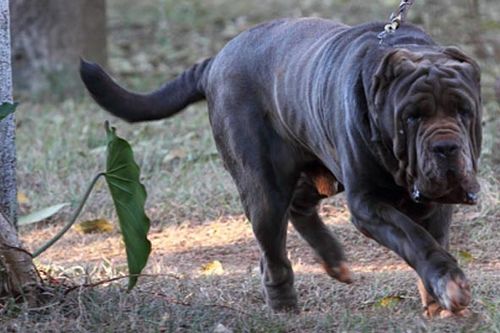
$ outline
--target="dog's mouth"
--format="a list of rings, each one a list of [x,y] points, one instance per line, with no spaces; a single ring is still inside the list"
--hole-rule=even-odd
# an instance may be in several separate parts
[[[410,192],[410,196],[413,201],[417,203],[425,203],[434,202],[446,204],[462,204],[473,205],[477,204],[478,198],[479,189],[479,185],[473,186],[468,190],[461,187],[461,186],[453,188],[443,194],[441,193],[434,195],[426,193],[420,189],[416,182],[412,187]]]
[[[455,144],[453,152],[449,146],[449,142],[455,143],[453,140],[439,140],[428,145],[433,149],[429,152],[424,153],[426,163],[419,163],[414,174],[414,178],[410,180],[409,193],[412,200],[418,203],[433,202],[447,204],[460,204],[473,205],[477,204],[480,187],[473,167],[471,158],[461,149],[459,144]],[[444,149],[449,147],[450,151],[443,152],[437,148]]]

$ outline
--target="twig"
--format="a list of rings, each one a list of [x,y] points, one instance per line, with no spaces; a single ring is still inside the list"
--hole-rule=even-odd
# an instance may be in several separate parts
[[[104,284],[116,281],[127,278],[134,277],[169,277],[178,280],[180,279],[180,277],[173,274],[127,274],[127,275],[111,278],[103,280],[93,283],[83,284],[75,286],[70,287],[68,290],[66,290],[64,294],[66,295],[71,292],[77,289],[82,288],[93,288],[98,286]]]

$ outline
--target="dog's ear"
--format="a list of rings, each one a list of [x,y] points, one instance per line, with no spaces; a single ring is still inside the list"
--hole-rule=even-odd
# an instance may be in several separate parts
[[[462,72],[467,74],[471,80],[475,83],[480,83],[481,79],[481,74],[480,67],[477,62],[457,48],[455,47],[448,47],[443,49],[443,53],[448,56],[453,60],[449,65],[450,66]]]
[[[418,62],[424,57],[421,54],[410,51],[406,49],[401,48],[399,49],[394,49],[390,51],[383,57],[374,74],[372,80],[372,86],[370,94],[371,100],[376,108],[381,106],[384,101],[384,97],[383,90],[388,87],[395,78],[405,75],[416,70],[418,66]]]
[[[372,77],[372,82],[369,94],[369,100],[368,102],[371,107],[370,118],[371,137],[372,141],[380,141],[380,136],[378,126],[379,113],[383,111],[386,98],[389,93],[388,89],[392,82],[397,78],[410,73],[416,70],[418,66],[418,62],[422,59],[422,55],[410,51],[402,48],[390,50],[384,55],[376,68],[375,72]]]
[[[454,69],[469,80],[470,80],[471,84],[475,89],[473,89],[477,95],[476,116],[471,118],[470,131],[469,133],[473,150],[473,153],[476,158],[474,161],[474,169],[477,169],[477,160],[480,156],[482,140],[482,126],[481,121],[482,115],[481,90],[481,84],[480,86],[481,76],[480,67],[477,62],[457,48],[455,47],[447,47],[442,52],[452,59],[448,61],[446,65]]]

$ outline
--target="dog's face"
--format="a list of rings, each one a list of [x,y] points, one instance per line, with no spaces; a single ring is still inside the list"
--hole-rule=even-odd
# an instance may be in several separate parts
[[[412,198],[417,202],[430,201],[445,203],[461,203],[476,204],[479,185],[476,178],[477,166],[481,142],[481,110],[479,69],[475,62],[456,49],[451,48],[440,51],[429,51],[421,52],[402,49],[395,51],[388,55],[379,68],[377,80],[384,80],[385,84],[378,86],[378,93],[384,97],[377,102],[384,118],[393,117],[390,121],[379,122],[380,130],[384,137],[390,138],[394,154],[399,163],[398,178],[401,185],[406,186]]]

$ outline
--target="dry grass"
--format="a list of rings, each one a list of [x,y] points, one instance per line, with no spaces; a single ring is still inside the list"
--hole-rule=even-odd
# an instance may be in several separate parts
[[[29,309],[9,303],[0,306],[0,332],[129,332],[211,332],[219,324],[238,332],[500,332],[500,255],[498,251],[499,191],[498,129],[500,112],[498,104],[493,100],[492,84],[500,69],[495,62],[495,44],[488,43],[489,56],[482,59],[485,100],[485,137],[482,174],[482,200],[479,206],[456,209],[451,248],[473,284],[473,316],[467,319],[426,321],[422,318],[414,274],[398,257],[361,235],[351,226],[342,196],[322,204],[322,215],[344,244],[357,281],[349,286],[334,282],[320,270],[311,251],[291,228],[289,234],[289,253],[294,267],[302,312],[298,315],[272,315],[264,305],[257,266],[258,252],[248,223],[242,215],[235,189],[228,174],[223,170],[212,140],[204,104],[194,105],[176,118],[133,126],[112,118],[120,134],[132,142],[149,195],[147,209],[153,223],[150,236],[154,250],[144,276],[132,293],[125,293],[126,279],[92,286],[97,282],[126,275],[124,251],[118,232],[82,235],[73,230],[37,260],[40,270],[51,276],[52,300],[40,309]],[[148,90],[200,58],[213,54],[232,36],[255,22],[279,16],[318,15],[353,23],[386,17],[395,1],[324,1],[267,0],[256,4],[241,0],[176,1],[172,0],[109,0],[111,65],[118,77],[132,87]],[[41,101],[24,101],[18,111],[19,189],[29,200],[20,207],[23,212],[61,202],[76,203],[87,183],[104,165],[103,146],[105,142],[103,122],[110,117],[87,99],[48,103]],[[455,41],[473,53],[476,46],[466,39],[467,20],[450,29],[417,2],[411,19],[424,24],[440,41]],[[32,251],[57,232],[70,213],[69,209],[44,224],[21,229],[21,236]],[[101,186],[92,196],[81,220],[105,217],[114,221],[115,217],[105,187]],[[445,13],[450,20],[463,15],[464,1],[457,1]],[[496,9],[484,12],[485,23],[500,17],[500,3],[484,0]],[[203,272],[202,266],[216,260],[221,262],[223,271]],[[498,35],[498,26],[495,34],[487,30],[484,38]],[[68,285],[77,287],[68,291]]]
[[[10,319],[4,325],[20,325],[18,331],[74,330],[79,331],[179,331],[210,332],[218,323],[236,331],[281,332],[345,331],[434,332],[463,330],[473,332],[498,330],[500,322],[497,278],[500,271],[500,258],[496,252],[494,226],[478,208],[457,212],[457,222],[453,230],[452,249],[459,259],[473,286],[474,300],[471,306],[473,316],[465,320],[444,320],[426,321],[420,315],[420,303],[415,286],[416,275],[395,255],[361,235],[348,221],[349,217],[341,198],[322,205],[322,215],[344,244],[356,278],[354,285],[344,285],[334,281],[321,271],[311,251],[292,229],[289,230],[288,251],[296,273],[296,284],[300,297],[301,315],[271,315],[265,307],[260,290],[260,280],[257,267],[258,251],[249,225],[242,215],[229,215],[210,221],[185,221],[179,225],[155,226],[150,235],[154,250],[144,277],[137,288],[129,294],[124,293],[126,280],[93,287],[77,288],[64,297],[56,295],[54,304],[43,312],[21,309],[21,313],[29,313],[29,317]],[[86,235],[72,231],[63,240],[48,251],[40,260],[39,267],[60,283],[67,281],[72,284],[90,284],[126,274],[124,256],[119,233]],[[44,227],[24,234],[24,240],[34,248],[57,231],[57,227]],[[216,260],[222,264],[222,270],[206,271],[203,266]],[[467,251],[472,257],[458,255],[459,251]],[[395,300],[384,305],[386,298]]]

